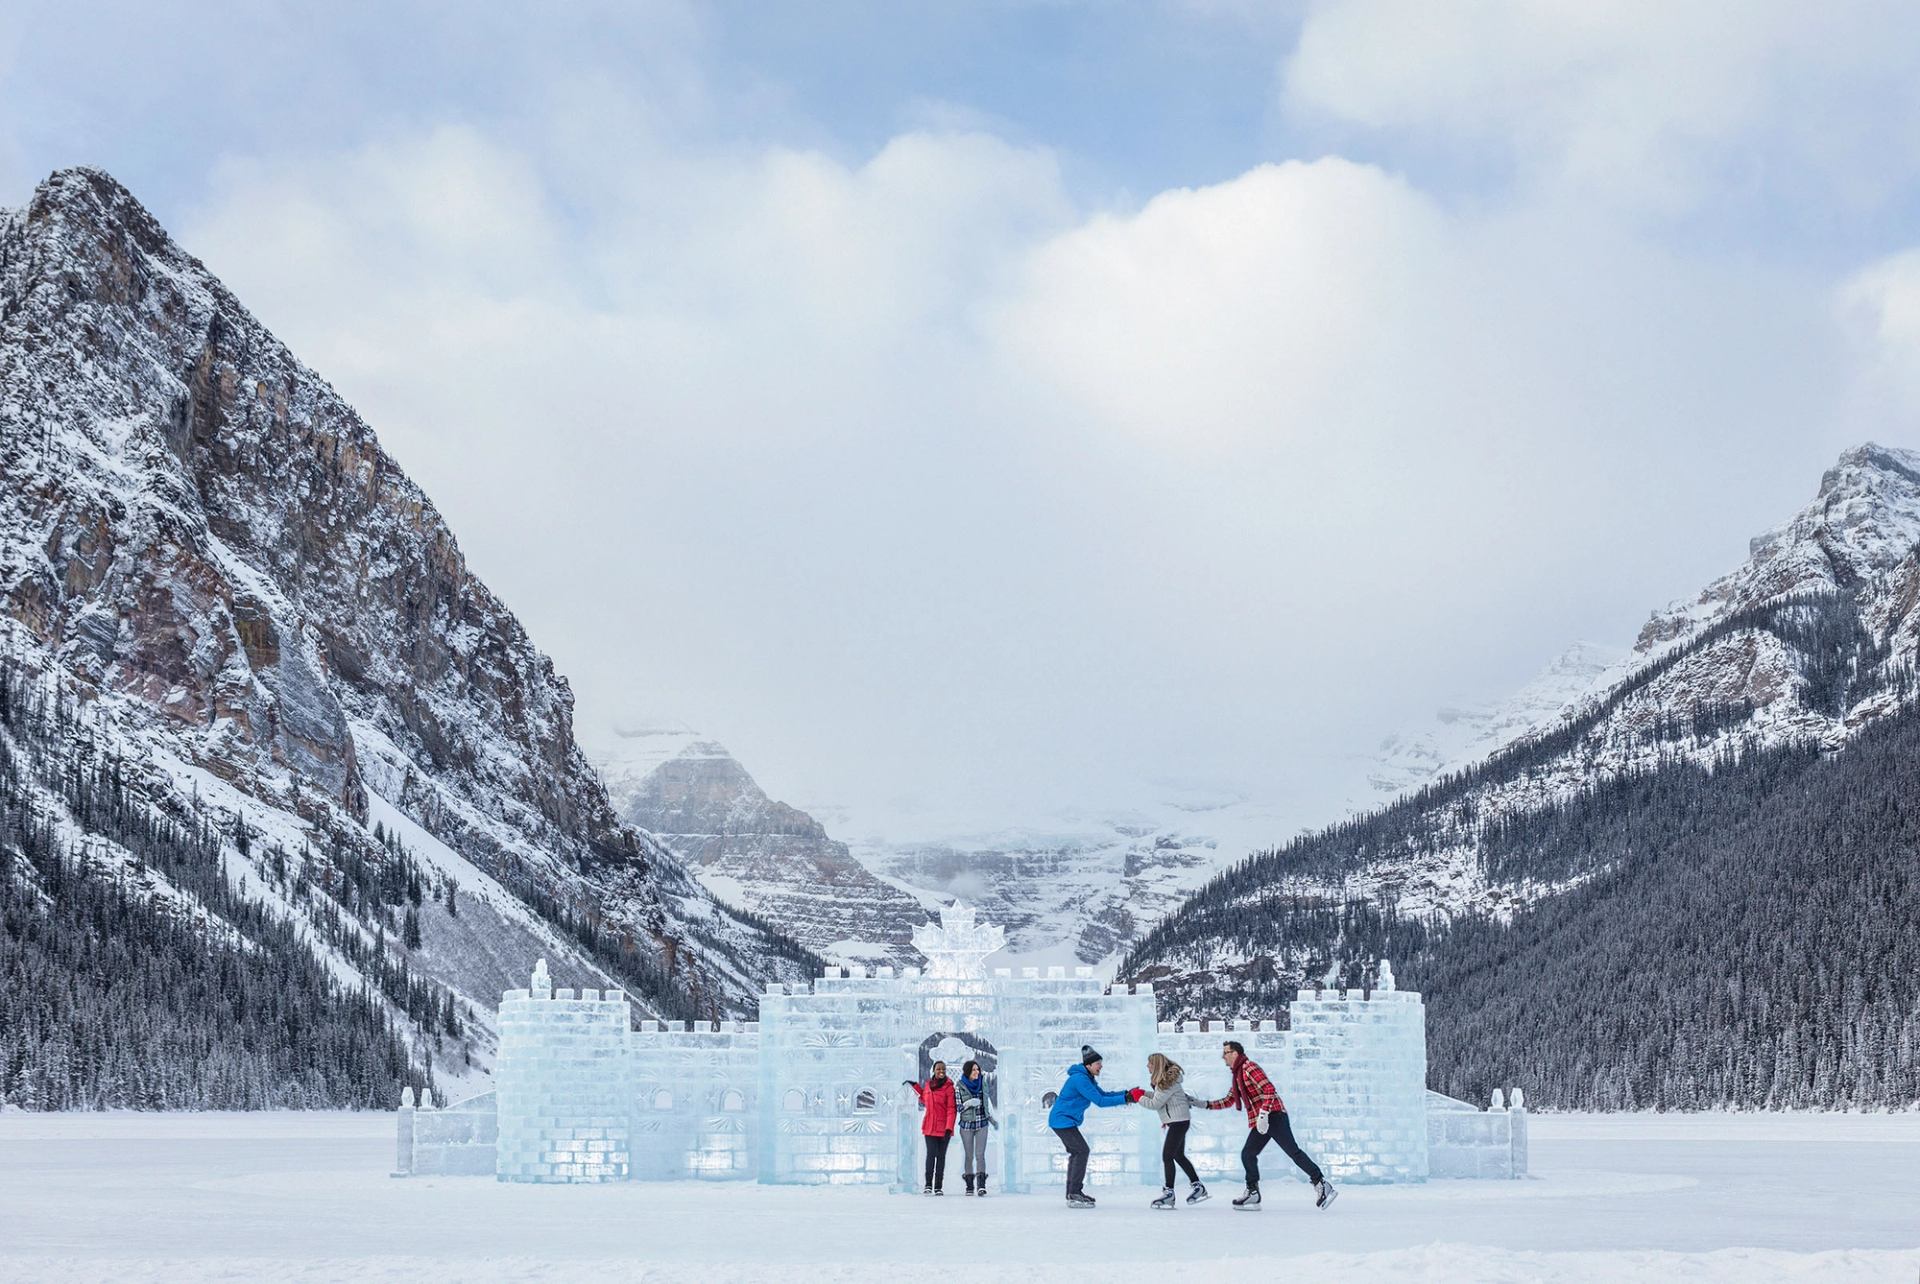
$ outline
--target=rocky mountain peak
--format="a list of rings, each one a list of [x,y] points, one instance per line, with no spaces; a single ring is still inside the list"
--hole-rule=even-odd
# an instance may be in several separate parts
[[[429,842],[556,916],[582,915],[622,940],[698,1011],[750,1010],[766,941],[725,914],[650,838],[621,823],[573,734],[574,695],[508,608],[474,574],[434,503],[386,453],[360,414],[271,334],[109,174],[80,167],[51,175],[26,206],[0,219],[0,476],[0,612],[48,672],[90,703],[129,761],[202,771],[301,844],[334,850],[372,843],[371,824],[401,816]],[[174,785],[154,766],[156,797]]]
[[[1836,593],[1852,598],[1871,628],[1884,635],[1899,632],[1898,624],[1912,610],[1912,590],[1920,572],[1920,452],[1867,443],[1846,451],[1823,476],[1815,499],[1785,523],[1751,540],[1746,564],[1710,584],[1694,599],[1657,611],[1641,631],[1635,650],[1648,655],[1732,614],[1792,593]]]
[[[870,871],[810,813],[772,798],[722,744],[673,721],[647,721],[622,728],[593,754],[623,819],[657,837],[722,901],[763,918],[812,949],[854,961],[905,963],[911,959],[910,928],[923,919],[923,905],[914,897]]]

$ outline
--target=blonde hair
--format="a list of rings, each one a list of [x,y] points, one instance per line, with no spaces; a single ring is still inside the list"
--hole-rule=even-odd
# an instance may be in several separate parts
[[[1150,1055],[1148,1062],[1151,1083],[1156,1091],[1162,1091],[1179,1082],[1183,1076],[1182,1066],[1158,1052]]]

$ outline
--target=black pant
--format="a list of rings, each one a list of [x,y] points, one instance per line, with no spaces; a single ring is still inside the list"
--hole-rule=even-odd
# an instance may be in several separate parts
[[[1053,1129],[1068,1152],[1067,1195],[1083,1193],[1083,1186],[1090,1153],[1089,1145],[1077,1127]]]
[[[1322,1170],[1295,1143],[1286,1111],[1274,1111],[1267,1115],[1268,1128],[1265,1134],[1251,1127],[1241,1153],[1248,1188],[1257,1188],[1260,1180],[1257,1156],[1269,1141],[1277,1141],[1283,1152],[1315,1183],[1323,1180]]]
[[[943,1189],[944,1171],[947,1151],[951,1140],[951,1136],[926,1136],[925,1185],[938,1189]]]
[[[1169,1190],[1173,1187],[1176,1162],[1192,1184],[1199,1184],[1197,1172],[1185,1153],[1185,1140],[1191,1124],[1190,1119],[1171,1123],[1166,1126],[1162,1152],[1164,1175],[1163,1186]]]

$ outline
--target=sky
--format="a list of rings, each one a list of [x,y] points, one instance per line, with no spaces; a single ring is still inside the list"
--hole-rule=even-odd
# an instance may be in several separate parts
[[[1899,2],[1334,0],[1323,3],[625,4],[12,4],[0,16],[0,204],[19,205],[54,167],[105,166],[358,410],[439,505],[469,558],[574,683],[582,738],[669,718],[721,738],[776,796],[874,814],[928,807],[1010,819],[1192,786],[1288,800],[1331,819],[1340,782],[1380,739],[1454,700],[1505,694],[1576,639],[1629,644],[1648,613],[1738,565],[1751,538],[1804,506],[1839,451],[1865,440],[1920,445],[1920,11]]]

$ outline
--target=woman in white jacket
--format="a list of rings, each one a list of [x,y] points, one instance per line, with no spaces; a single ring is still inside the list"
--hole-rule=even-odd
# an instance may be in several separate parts
[[[1185,1139],[1191,1124],[1191,1109],[1195,1102],[1184,1090],[1182,1067],[1156,1051],[1148,1059],[1150,1091],[1138,1101],[1139,1105],[1157,1112],[1165,1134],[1162,1152],[1164,1175],[1163,1191],[1150,1205],[1157,1209],[1175,1209],[1174,1174],[1176,1163],[1192,1184],[1186,1203],[1195,1204],[1210,1197],[1185,1151]]]

